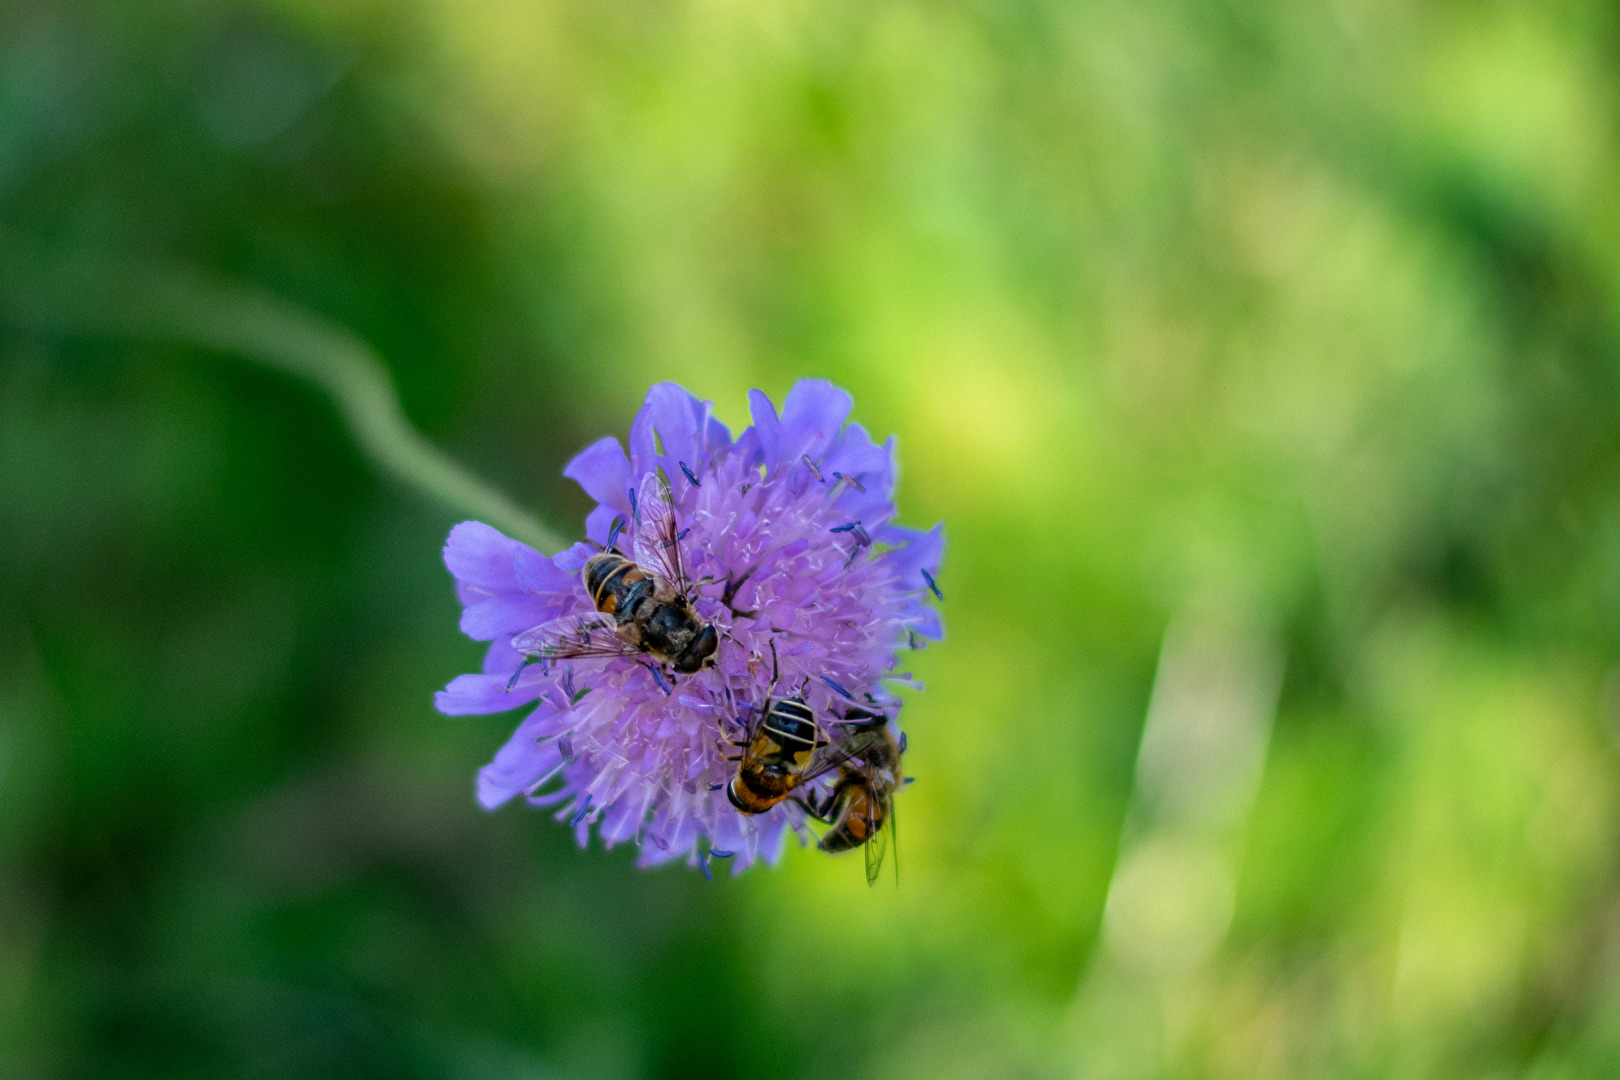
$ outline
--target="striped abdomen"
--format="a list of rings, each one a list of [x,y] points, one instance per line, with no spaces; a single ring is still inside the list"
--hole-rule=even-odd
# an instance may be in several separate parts
[[[820,731],[810,707],[800,699],[781,699],[771,701],[758,727],[744,749],[737,773],[727,787],[728,798],[739,811],[751,814],[763,813],[784,800],[793,790],[809,764],[820,740]]]
[[[851,772],[842,779],[834,793],[831,817],[834,823],[818,842],[820,849],[832,854],[862,847],[883,826],[889,811],[887,794],[874,790],[867,777]]]
[[[626,601],[633,588],[639,583],[647,580],[647,575],[631,560],[615,552],[604,552],[592,556],[585,564],[581,572],[583,583],[594,605],[599,611],[617,616],[624,610]]]

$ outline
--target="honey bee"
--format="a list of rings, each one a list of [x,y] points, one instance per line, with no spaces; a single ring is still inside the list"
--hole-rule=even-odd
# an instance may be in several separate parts
[[[670,487],[656,471],[644,478],[638,497],[632,496],[632,560],[615,547],[619,525],[616,521],[606,549],[590,557],[581,569],[581,580],[597,611],[588,614],[563,616],[517,635],[511,645],[530,662],[581,658],[622,656],[651,658],[685,675],[712,665],[718,645],[717,630],[698,615],[691,600],[692,587],[681,555],[680,540]]]

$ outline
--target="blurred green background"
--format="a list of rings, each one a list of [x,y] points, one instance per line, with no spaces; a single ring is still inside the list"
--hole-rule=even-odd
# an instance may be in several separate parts
[[[1225,0],[651,3],[646,0],[13,0],[0,6],[0,278],[13,312],[0,337],[0,1072],[8,1077],[781,1078],[1552,1078],[1620,1076],[1620,679],[1620,12],[1600,2],[1233,4]],[[824,375],[852,389],[862,423],[901,438],[903,520],[948,523],[946,642],[916,658],[898,887],[866,888],[857,860],[792,851],[782,867],[709,883],[685,868],[638,872],[629,849],[583,851],[544,813],[476,808],[471,781],[517,718],[437,716],[431,693],[477,663],[438,553],[453,514],[377,473],[328,401],[299,381],[187,344],[72,333],[16,316],[67,262],[119,282],[159,264],[232,277],[354,330],[384,356],[409,415],[438,445],[569,533],[588,505],[558,473],[574,449],[626,427],[649,382],[676,378],[742,425],[746,391]]]

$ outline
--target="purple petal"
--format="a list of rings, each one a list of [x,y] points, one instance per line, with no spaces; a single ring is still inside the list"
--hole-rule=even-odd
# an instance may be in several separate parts
[[[925,569],[936,575],[944,548],[943,523],[926,532],[895,525],[886,525],[874,531],[874,537],[879,542],[900,546],[883,556],[885,564],[891,567],[906,587],[914,589],[928,588],[921,571]]]
[[[573,458],[564,469],[563,475],[574,480],[597,502],[614,508],[618,512],[628,515],[630,510],[626,494],[631,482],[630,463],[617,439],[610,436],[593,443]]]
[[[651,469],[655,460],[661,460],[667,474],[678,469],[678,461],[700,470],[712,449],[730,446],[729,431],[712,417],[712,406],[673,382],[666,382],[652,386],[631,427],[630,448],[634,471],[639,474]],[[656,443],[662,443],[662,453],[658,453]]]
[[[531,788],[562,762],[562,755],[555,739],[543,738],[554,733],[557,726],[557,713],[549,704],[543,704],[521,723],[509,741],[478,774],[477,792],[479,801],[486,809],[493,809],[518,794]]]
[[[514,560],[516,581],[520,589],[527,593],[543,595],[572,594],[579,585],[574,574],[558,567],[553,560],[530,548],[521,547]]]
[[[797,461],[802,454],[818,459],[832,446],[853,406],[853,399],[847,392],[824,380],[805,379],[796,383],[785,399],[781,416],[781,440],[779,444],[777,461]]]
[[[549,597],[519,593],[489,597],[464,609],[461,621],[461,631],[473,640],[490,641],[502,635],[511,635],[549,621],[563,614],[562,605]]]
[[[780,450],[782,442],[782,425],[768,396],[758,390],[749,390],[750,411],[753,422],[750,430],[767,466],[772,466],[784,460]]]
[[[482,714],[506,711],[530,703],[539,696],[543,687],[536,683],[515,686],[509,693],[505,690],[510,677],[466,674],[457,677],[435,696],[435,707],[445,715],[461,715]]]
[[[459,582],[490,592],[514,592],[520,589],[515,564],[519,548],[543,558],[531,548],[507,537],[492,527],[477,521],[466,521],[453,527],[446,542],[443,555],[446,566]]]

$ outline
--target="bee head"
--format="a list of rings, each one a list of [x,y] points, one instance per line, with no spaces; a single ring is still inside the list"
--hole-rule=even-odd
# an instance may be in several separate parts
[[[673,666],[678,673],[691,674],[713,664],[718,644],[718,634],[712,625],[705,625],[702,631],[693,639],[676,659]]]

